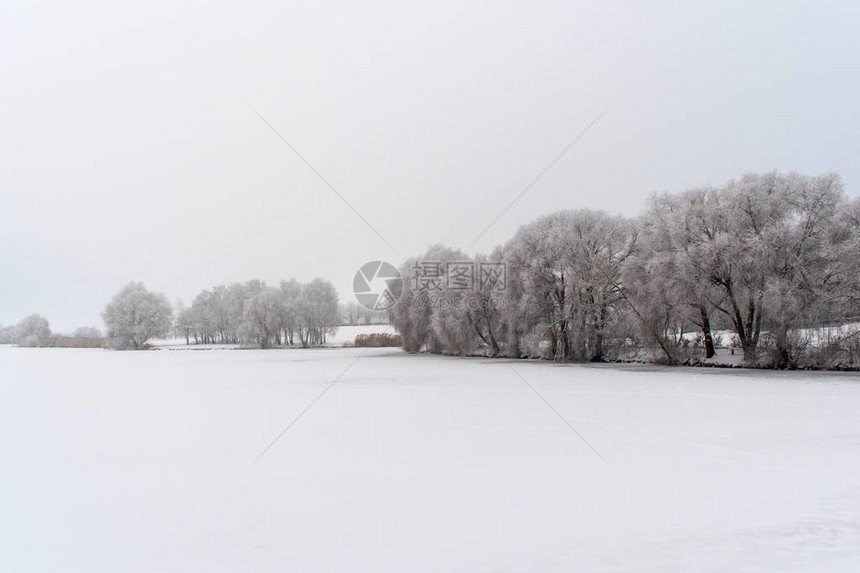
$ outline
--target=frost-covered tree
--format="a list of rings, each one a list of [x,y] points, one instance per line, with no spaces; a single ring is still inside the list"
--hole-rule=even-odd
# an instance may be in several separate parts
[[[9,325],[11,326],[0,326],[0,344],[12,344],[14,341],[14,328],[16,327]]]
[[[107,305],[102,315],[107,328],[108,344],[115,349],[143,349],[148,339],[169,333],[172,326],[173,309],[167,297],[162,294],[149,291],[140,282],[131,282],[121,289]]]
[[[217,318],[220,311],[220,303],[214,290],[203,290],[195,297],[190,308],[188,316],[181,316],[182,319],[190,322],[193,327],[196,342],[208,343],[215,342],[217,330]]]
[[[566,262],[572,280],[573,296],[569,317],[572,322],[572,355],[567,356],[576,360],[601,361],[605,359],[607,337],[613,334],[612,327],[620,322],[620,315],[625,309],[621,292],[622,267],[631,254],[637,241],[637,231],[632,222],[623,217],[609,215],[603,212],[582,210],[574,212],[572,234],[568,239],[569,249],[566,254]]]
[[[548,355],[559,360],[597,361],[605,359],[605,343],[612,326],[618,323],[624,310],[621,288],[621,268],[631,253],[636,240],[636,230],[629,220],[597,211],[581,210],[553,213],[521,228],[503,250],[503,258],[508,264],[510,300],[505,309],[509,332],[515,333],[514,338],[529,337],[526,353],[535,353],[534,343],[545,344]]]
[[[184,338],[187,344],[191,344],[191,337],[194,336],[196,342],[198,335],[196,334],[194,316],[192,307],[183,307],[176,310],[175,326],[177,335]]]
[[[418,352],[424,350],[436,350],[435,337],[431,324],[432,316],[432,309],[427,305],[421,305],[421,295],[420,289],[414,288],[410,277],[414,266],[417,262],[418,258],[409,258],[400,266],[399,271],[404,278],[402,295],[396,304],[389,309],[389,320],[401,335],[404,349],[409,352]]]
[[[687,323],[693,323],[704,335],[707,354],[711,355],[709,337],[711,316],[716,312],[730,325],[743,349],[745,363],[754,364],[758,359],[763,335],[773,352],[775,366],[792,366],[796,357],[791,349],[789,332],[798,325],[816,321],[815,310],[820,302],[829,299],[837,284],[852,283],[848,269],[838,270],[840,245],[850,233],[835,233],[837,208],[844,200],[841,181],[834,175],[810,177],[793,174],[749,174],[718,189],[697,189],[678,194],[653,196],[643,221],[643,241],[635,265],[626,271],[638,273],[637,279],[627,281],[641,293],[637,298],[642,313],[663,324],[656,329],[665,338],[684,331]]]
[[[463,253],[440,244],[434,244],[421,257],[409,258],[399,269],[403,282],[403,291],[397,303],[389,309],[389,320],[401,334],[404,347],[407,351],[414,352],[423,351],[457,353],[457,347],[463,348],[465,344],[450,327],[460,327],[449,320],[437,318],[442,292],[439,282],[441,278],[435,276],[444,266],[445,262],[451,262],[467,258]],[[443,338],[451,338],[447,342],[440,339],[440,332]]]
[[[31,347],[37,346],[40,340],[51,336],[51,332],[48,320],[36,313],[26,317],[17,323],[12,334],[12,340],[16,345]]]
[[[339,306],[343,324],[348,325],[364,325],[371,324],[374,318],[375,312],[359,305],[355,300],[351,300],[346,303]]]
[[[488,260],[485,256],[470,257],[461,251],[437,244],[432,246],[421,256],[407,261],[400,269],[404,281],[403,292],[398,302],[389,312],[389,320],[399,332],[405,348],[410,351],[426,350],[455,355],[468,355],[483,354],[495,356],[502,352],[500,316],[497,299],[501,299],[501,293],[494,293],[488,284],[481,282],[479,264]]]
[[[280,281],[280,294],[281,304],[283,308],[283,329],[285,344],[293,345],[297,337],[299,325],[298,308],[299,302],[299,298],[302,294],[303,287],[296,279],[294,279]]]
[[[466,290],[455,290],[435,291],[430,286],[435,282],[417,279],[417,288],[419,295],[419,302],[428,306],[430,313],[430,325],[434,334],[434,340],[438,342],[440,352],[457,355],[469,355],[475,352],[478,340],[474,330],[468,307],[470,292]],[[438,265],[439,272],[447,276],[448,264],[471,263],[470,258],[461,251],[434,244],[425,254],[422,259],[422,265]],[[424,273],[413,269],[407,277],[410,282]]]
[[[296,314],[297,332],[302,346],[325,344],[327,334],[334,332],[339,322],[338,303],[337,291],[329,281],[318,278],[302,286],[301,292],[296,301]]]
[[[792,360],[787,343],[789,330],[798,325],[817,299],[824,295],[825,272],[834,251],[828,247],[827,231],[832,225],[837,206],[843,198],[842,184],[837,175],[810,177],[793,174],[768,173],[748,175],[721,188],[711,206],[711,217],[718,232],[705,238],[703,253],[708,279],[719,294],[717,300],[711,300],[717,310],[728,318],[742,347],[746,364],[757,362],[763,328],[767,330],[770,343],[774,346],[777,366],[788,366]]]
[[[771,366],[790,367],[798,363],[802,348],[797,342],[802,329],[859,318],[860,312],[860,199],[846,200],[839,176],[828,174],[812,178],[793,173],[750,174],[721,186],[653,196],[645,214],[635,221],[586,210],[553,213],[521,227],[513,238],[490,257],[508,265],[504,310],[479,313],[453,305],[434,305],[431,289],[405,280],[403,298],[389,313],[407,350],[467,354],[486,348],[488,353],[582,361],[612,359],[622,353],[657,350],[672,364],[693,356],[688,332],[695,331],[708,358],[716,353],[712,329],[730,327],[747,364],[762,364],[763,349],[769,353]],[[436,245],[421,257],[408,260],[400,269],[405,278],[417,264],[469,258],[462,253]]]
[[[195,299],[192,304],[193,312],[196,320],[196,324],[204,343],[226,343],[235,337],[235,332],[242,318],[231,316],[228,298],[230,289],[223,285],[218,285],[209,290],[202,291]]]
[[[246,303],[264,288],[265,284],[261,281],[255,279],[244,283],[234,283],[228,286],[224,285],[218,285],[200,292],[195,298],[190,309],[190,313],[184,318],[183,322],[190,325],[189,339],[192,334],[196,341],[208,344],[219,343],[223,344],[239,342],[240,337],[239,330],[244,320],[244,308]]]
[[[652,359],[675,364],[682,360],[678,348],[683,328],[683,315],[678,309],[684,305],[679,301],[678,293],[671,288],[671,281],[667,280],[674,271],[672,258],[658,255],[659,251],[654,245],[657,239],[648,226],[642,222],[641,231],[636,248],[624,264],[621,293],[628,308],[626,319],[627,330],[625,334],[627,342],[637,351],[656,352]]]
[[[565,247],[559,239],[564,233],[559,230],[569,228],[569,215],[554,212],[520,228],[512,239],[503,247],[502,256],[507,264],[509,297],[505,307],[505,318],[509,325],[509,352],[513,356],[542,354],[553,358],[568,353],[568,323],[564,315],[569,305],[566,296],[568,275],[564,266]]]
[[[819,321],[815,311],[817,303],[833,296],[834,290],[830,275],[839,252],[840,240],[832,231],[838,227],[837,214],[845,202],[841,179],[834,174],[812,177],[790,174],[785,176],[782,218],[773,225],[769,232],[758,232],[754,245],[759,246],[762,263],[766,265],[768,276],[765,289],[763,325],[768,329],[769,345],[772,350],[774,365],[781,368],[796,365],[800,350],[790,335],[792,329]]]
[[[503,296],[505,284],[497,285],[494,281],[501,280],[507,280],[500,277],[494,277],[488,280],[478,274],[474,288],[469,294],[469,303],[467,307],[467,319],[481,343],[491,357],[497,357],[502,351],[503,337],[505,333],[505,324],[503,320],[504,300]],[[481,273],[482,263],[502,263],[501,251],[497,249],[490,257],[479,255],[475,257],[476,272]]]
[[[304,285],[293,279],[280,281],[279,288],[269,287],[262,280],[254,279],[243,283],[234,283],[228,286],[219,285],[198,294],[188,312],[179,315],[177,325],[185,334],[189,343],[193,336],[195,343],[217,344],[242,342],[267,348],[284,344],[292,345],[299,342],[306,346],[323,344],[327,335],[341,322],[335,289],[329,282],[319,279]]]
[[[248,342],[254,342],[264,349],[280,344],[280,336],[285,324],[285,314],[280,290],[273,287],[263,287],[247,300],[244,306],[244,318],[240,328],[241,339]]]
[[[711,358],[715,353],[711,324],[715,306],[709,301],[722,299],[709,280],[710,245],[717,235],[725,232],[720,210],[712,208],[716,198],[714,190],[706,188],[692,190],[679,194],[652,195],[645,213],[640,219],[640,236],[635,255],[625,268],[626,293],[639,316],[641,325],[647,337],[653,338],[673,362],[677,357],[672,349],[681,345],[684,333],[691,325],[700,332],[706,357]]]
[[[828,294],[820,298],[817,312],[828,321],[843,319],[860,320],[860,197],[856,197],[852,200],[841,203],[830,234],[831,254],[828,267],[825,272],[825,282]]]
[[[103,333],[99,328],[92,326],[82,326],[77,328],[74,332],[73,336],[80,338],[103,338]]]

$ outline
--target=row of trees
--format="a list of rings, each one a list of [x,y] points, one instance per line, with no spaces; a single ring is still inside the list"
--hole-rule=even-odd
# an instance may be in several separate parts
[[[100,339],[104,336],[98,328],[89,326],[79,327],[71,334],[56,334],[52,333],[48,319],[38,314],[32,314],[19,321],[16,325],[0,326],[0,344],[14,344],[19,346],[32,347],[44,345],[56,345],[57,340],[77,342],[85,339],[90,340]]]
[[[180,308],[177,314],[177,330],[187,343],[252,343],[264,348],[283,345],[300,345],[304,347],[326,343],[326,338],[341,322],[337,293],[332,284],[325,279],[315,279],[307,284],[291,279],[280,283],[278,287],[269,286],[258,280],[217,286],[199,293],[189,308]]]
[[[388,324],[389,320],[387,311],[383,310],[371,310],[360,305],[354,300],[339,304],[340,320],[340,325],[347,325],[352,326],[376,324]]]
[[[232,343],[253,344],[265,348],[281,345],[300,344],[305,347],[325,343],[327,337],[342,321],[336,291],[331,283],[322,279],[317,279],[305,284],[293,280],[281,281],[279,288],[267,286],[263,281],[255,280],[204,290],[198,295],[190,308],[179,307],[177,314],[164,294],[149,291],[141,282],[131,282],[115,294],[102,313],[107,330],[107,345],[117,349],[143,349],[152,338],[178,333],[189,343]],[[52,335],[47,319],[35,313],[11,327],[0,327],[0,344],[63,346]],[[95,327],[81,327],[70,337],[61,337],[92,346],[95,341],[102,339],[102,333]],[[368,322],[371,316],[363,316]]]
[[[811,177],[793,174],[749,174],[718,188],[698,188],[675,194],[654,194],[641,217],[630,219],[590,210],[566,211],[550,214],[520,228],[514,237],[483,260],[504,263],[507,277],[504,286],[476,284],[470,291],[431,296],[417,281],[406,281],[403,298],[389,313],[407,349],[460,354],[536,356],[569,361],[619,360],[648,354],[668,363],[682,362],[699,352],[710,358],[714,353],[714,329],[730,329],[747,365],[766,362],[779,368],[799,365],[805,346],[803,331],[860,317],[860,199],[848,200],[838,175]],[[419,261],[467,261],[471,258],[455,250],[436,245],[421,257],[407,261],[400,270],[409,277]]]

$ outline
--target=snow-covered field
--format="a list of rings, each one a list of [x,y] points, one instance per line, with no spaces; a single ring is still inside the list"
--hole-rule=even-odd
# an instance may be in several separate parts
[[[614,366],[578,366],[533,362],[417,356],[390,349],[246,350],[124,352],[0,347],[0,572],[510,572],[605,571],[860,571],[860,378],[855,374],[820,374]],[[256,464],[256,456],[335,379],[343,375]],[[553,408],[601,454],[605,462],[554,412]]]

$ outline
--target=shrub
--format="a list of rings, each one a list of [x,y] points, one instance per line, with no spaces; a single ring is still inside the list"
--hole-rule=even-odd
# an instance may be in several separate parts
[[[375,333],[371,334],[360,334],[356,336],[354,344],[355,347],[397,347],[402,346],[402,341],[399,334],[383,333]]]
[[[50,337],[38,340],[38,347],[59,348],[103,348],[107,345],[104,337],[59,336]]]

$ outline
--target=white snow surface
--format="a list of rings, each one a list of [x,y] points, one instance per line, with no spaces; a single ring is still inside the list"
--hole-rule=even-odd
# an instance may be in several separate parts
[[[859,571],[860,562],[860,376],[844,373],[799,373],[622,366],[591,366],[405,354],[395,349],[322,349],[117,352],[91,349],[28,349],[0,347],[0,572],[415,572],[734,571]],[[255,464],[254,460],[334,379],[338,379]]]

